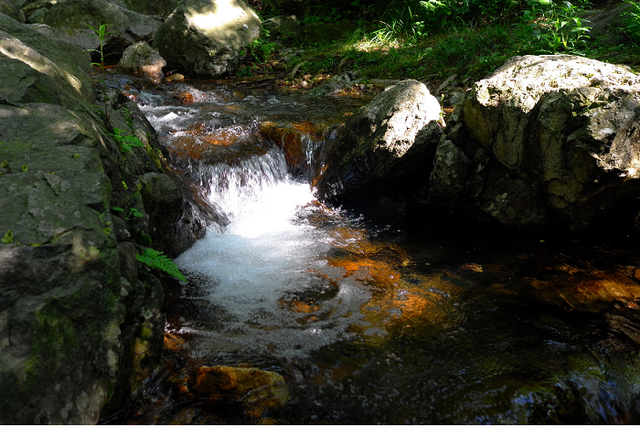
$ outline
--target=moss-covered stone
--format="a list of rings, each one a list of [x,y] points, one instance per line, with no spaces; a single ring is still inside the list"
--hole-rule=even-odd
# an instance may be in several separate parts
[[[149,217],[136,221],[115,218],[111,206],[135,207],[144,214],[145,207],[136,183],[137,176],[156,171],[163,166],[162,154],[153,130],[134,104],[128,103],[121,94],[111,96],[109,115],[118,125],[140,138],[157,157],[151,161],[144,147],[136,148],[131,155],[123,155],[116,140],[109,135],[114,126],[104,122],[92,103],[94,98],[89,77],[89,56],[78,48],[19,24],[0,14],[0,68],[5,73],[0,85],[0,229],[4,241],[0,243],[0,423],[96,423],[104,406],[110,398],[129,394],[133,383],[142,378],[141,374],[132,375],[130,365],[135,364],[138,371],[150,371],[160,352],[164,319],[162,312],[163,295],[160,283],[149,271],[145,276],[137,276],[142,269],[126,268],[124,278],[121,265],[136,264],[136,246],[129,245],[130,250],[119,250],[118,239],[131,234],[126,228],[138,229],[141,235],[149,235]],[[135,340],[148,349],[143,355],[135,355]],[[152,242],[148,237],[139,243],[148,247]]]

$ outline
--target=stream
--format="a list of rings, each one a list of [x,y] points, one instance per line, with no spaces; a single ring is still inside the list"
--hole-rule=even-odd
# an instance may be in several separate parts
[[[246,87],[236,82],[190,81],[167,83],[157,87],[136,84],[133,77],[112,76],[112,82],[138,103],[171,154],[171,164],[196,183],[228,221],[227,225],[211,224],[205,237],[175,260],[188,279],[167,289],[167,338],[177,346],[165,348],[165,363],[112,423],[213,424],[233,423],[284,424],[330,423],[369,424],[640,423],[640,323],[640,256],[632,237],[564,237],[552,235],[521,235],[483,225],[428,218],[403,228],[369,220],[366,210],[324,205],[314,198],[311,182],[324,141],[335,136],[348,115],[371,99],[359,98],[316,98]],[[254,411],[243,401],[210,402],[181,394],[176,383],[202,365],[256,368],[282,375],[289,396],[284,404],[269,405],[269,398]],[[282,141],[291,139],[305,155],[294,160]]]

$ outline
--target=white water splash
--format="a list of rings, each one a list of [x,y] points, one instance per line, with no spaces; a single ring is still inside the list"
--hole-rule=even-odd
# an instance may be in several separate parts
[[[223,341],[236,343],[248,350],[294,357],[303,356],[342,337],[349,326],[360,320],[359,307],[371,297],[363,285],[351,278],[345,278],[343,269],[329,266],[325,258],[333,246],[307,218],[315,212],[314,201],[309,184],[291,181],[286,175],[283,154],[273,150],[269,155],[251,158],[236,166],[218,164],[210,169],[216,174],[212,180],[211,200],[231,218],[231,224],[223,230],[211,228],[205,237],[175,261],[187,275],[204,276],[205,299],[224,313],[219,320],[224,326],[222,332],[193,328],[188,331],[212,337],[217,342]],[[291,303],[313,304],[313,312],[291,309]]]

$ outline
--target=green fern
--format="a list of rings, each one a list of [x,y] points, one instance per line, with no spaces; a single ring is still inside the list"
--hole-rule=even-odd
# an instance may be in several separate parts
[[[141,262],[149,266],[160,270],[179,280],[186,281],[186,279],[181,272],[176,264],[164,254],[148,247],[141,255],[137,255],[137,259]]]

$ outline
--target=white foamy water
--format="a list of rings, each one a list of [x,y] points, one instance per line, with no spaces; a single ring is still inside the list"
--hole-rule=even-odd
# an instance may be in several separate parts
[[[371,297],[363,285],[352,278],[344,278],[345,271],[328,265],[326,258],[332,247],[331,243],[309,218],[311,214],[318,214],[309,184],[291,181],[286,175],[284,159],[280,151],[272,151],[267,155],[248,159],[235,166],[220,164],[211,167],[211,200],[229,216],[231,224],[224,229],[210,228],[205,237],[177,259],[176,263],[191,277],[198,276],[197,283],[203,287],[206,300],[224,313],[219,319],[222,330],[209,330],[193,327],[187,331],[211,337],[217,341],[239,344],[247,350],[293,357],[303,356],[344,336],[348,327],[360,320],[359,307]]]

